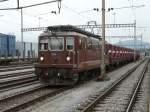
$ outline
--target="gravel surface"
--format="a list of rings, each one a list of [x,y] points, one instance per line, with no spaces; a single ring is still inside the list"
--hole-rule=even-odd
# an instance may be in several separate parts
[[[109,81],[98,82],[94,81],[90,81],[79,86],[75,87],[74,88],[64,92],[60,94],[55,96],[55,97],[48,98],[48,99],[38,103],[34,105],[29,107],[29,108],[19,111],[22,112],[67,112],[76,111],[74,110],[84,104],[87,100],[89,100],[88,98],[94,94],[100,93],[101,92],[105,89],[115,81],[123,75],[126,71],[130,69],[137,64],[137,62],[135,63],[129,64],[121,68],[110,73],[108,73],[108,76],[112,79]]]

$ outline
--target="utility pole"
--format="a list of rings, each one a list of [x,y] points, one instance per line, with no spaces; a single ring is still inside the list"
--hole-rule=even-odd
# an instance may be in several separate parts
[[[17,0],[17,6],[18,10],[20,5],[19,4],[19,0]]]
[[[141,55],[142,57],[142,53],[143,49],[142,51],[143,45],[142,46],[143,42],[142,44],[143,39],[142,41],[143,35],[141,33],[141,47],[140,51],[141,57],[140,55],[141,59],[142,59]]]
[[[23,9],[21,7],[21,43],[22,51],[22,55],[24,57],[22,57],[24,61],[25,57],[25,52],[23,40],[23,29],[22,31],[23,27]]]
[[[105,0],[102,0],[102,43],[101,56],[101,66],[100,64],[101,71],[100,78],[99,76],[98,80],[104,80],[106,78],[105,67]],[[101,45],[101,42],[100,43]]]
[[[25,52],[23,40],[23,29],[22,31],[23,27],[23,8],[21,7],[20,6],[19,0],[17,0],[17,9],[21,9],[21,52],[23,60],[24,60],[25,56]]]
[[[134,20],[134,62],[136,59],[136,20]]]
[[[140,36],[141,41],[140,39],[140,53],[142,50],[142,33]]]

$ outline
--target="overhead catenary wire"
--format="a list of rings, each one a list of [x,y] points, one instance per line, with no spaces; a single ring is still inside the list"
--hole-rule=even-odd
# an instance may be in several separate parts
[[[133,8],[140,8],[146,6],[144,5],[133,5],[129,6],[127,8],[127,6],[115,8],[113,9],[120,9]]]
[[[14,10],[26,8],[30,8],[31,7],[43,5],[56,2],[60,1],[62,0],[55,0],[47,2],[46,2],[35,4],[30,5],[26,6],[23,6],[19,7],[21,6],[14,8],[4,8],[0,9],[1,10]]]
[[[7,22],[11,23],[16,24],[16,26],[22,25],[20,23],[14,22],[12,21],[13,18],[10,19],[12,20],[6,20],[7,19],[3,20],[2,19],[0,20],[6,22],[9,23]],[[22,13],[31,17],[34,17],[34,16],[28,13],[24,12]],[[21,11],[19,10],[11,10],[14,11],[21,13]],[[30,24],[34,22],[24,21],[29,23],[30,23]],[[10,5],[12,6],[11,3]],[[9,15],[8,13],[7,15]],[[6,7],[5,6],[5,8],[6,8]],[[35,18],[36,18],[37,17],[35,17]]]
[[[133,1],[134,0],[132,0],[132,4],[130,1],[131,0],[128,0],[129,5],[131,8],[131,9],[134,19],[136,18],[136,15],[133,9],[133,3],[134,5]]]
[[[8,1],[10,0],[0,0],[0,2],[3,2]]]
[[[61,0],[55,0],[41,3],[31,5],[25,6],[21,6],[20,8],[19,4],[19,0],[17,0],[17,7],[15,8],[11,7],[13,8],[8,8],[4,7],[6,8],[1,8],[0,10],[6,11],[9,10],[15,10],[21,12],[21,11],[17,9],[31,8],[29,7],[31,7],[43,5],[51,3],[58,2],[58,6],[59,10],[60,13],[61,5]],[[28,15],[28,16],[36,18],[36,16],[30,14],[25,12],[23,12],[23,14]]]
[[[94,9],[85,10],[78,13],[81,14],[90,12],[94,11],[101,12],[103,11],[99,11],[99,8],[92,8]]]
[[[79,16],[87,20],[91,20],[91,19],[80,14],[80,13],[73,9],[63,4],[62,7],[67,8],[65,9],[69,9],[69,11],[70,11],[77,14]]]

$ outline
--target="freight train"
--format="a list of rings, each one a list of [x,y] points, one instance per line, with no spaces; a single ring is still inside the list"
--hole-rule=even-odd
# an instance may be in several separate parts
[[[101,42],[100,44],[101,39],[100,36],[91,33],[71,25],[59,25],[57,26],[51,26],[47,28],[47,31],[44,31],[39,37],[39,51],[38,62],[35,66],[35,73],[38,77],[41,82],[48,85],[73,85],[82,77],[86,75],[99,74],[100,70],[101,58]],[[105,62],[107,67],[122,63],[130,62],[134,60],[134,50],[132,49],[117,46],[107,43],[106,42],[105,49]],[[137,51],[136,52],[136,59],[138,59],[139,55]]]

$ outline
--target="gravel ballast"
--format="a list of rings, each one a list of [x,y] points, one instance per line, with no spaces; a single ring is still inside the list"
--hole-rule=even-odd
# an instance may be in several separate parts
[[[108,81],[97,82],[92,80],[87,83],[81,84],[83,85],[78,86],[59,94],[54,97],[49,98],[41,102],[36,103],[36,104],[29,107],[25,109],[20,111],[21,112],[69,112],[74,111],[79,107],[85,103],[88,99],[89,98],[94,94],[96,94],[102,92],[110,85],[124,74],[130,69],[137,64],[139,63],[137,61],[136,63],[132,63],[125,66],[110,73],[108,73],[108,75],[111,79]]]

